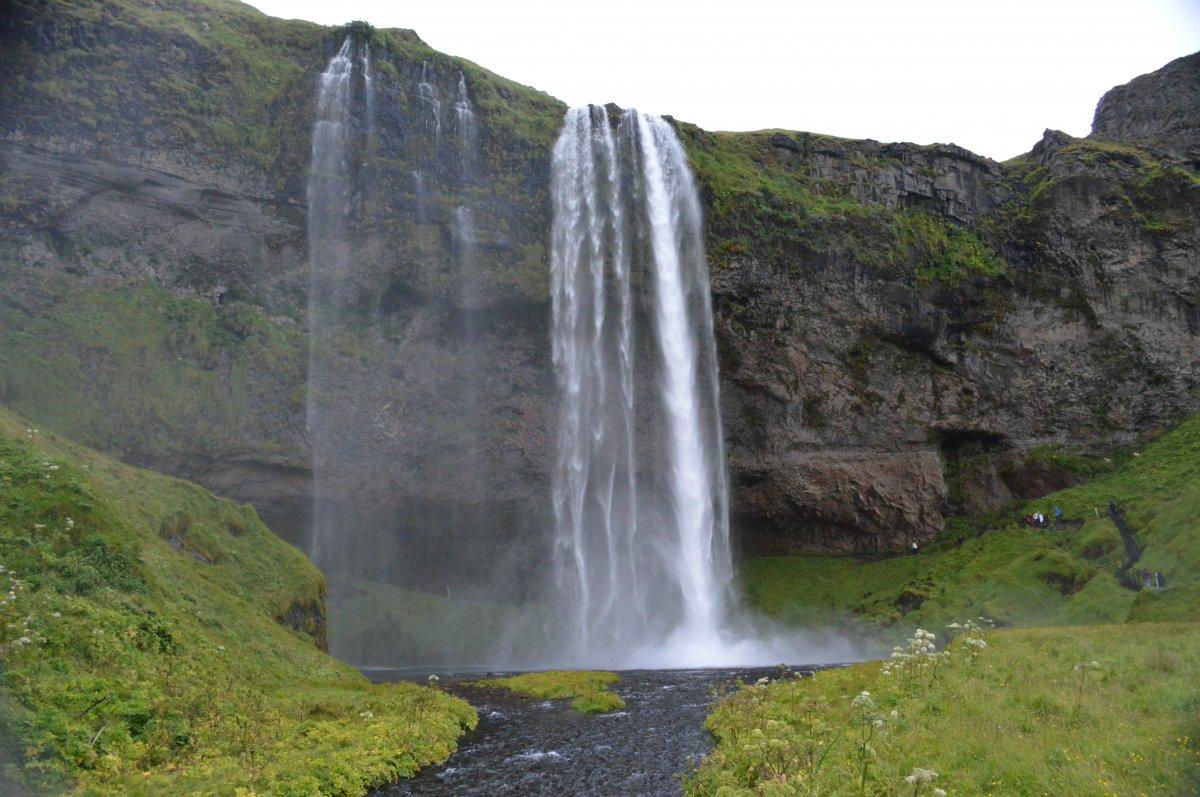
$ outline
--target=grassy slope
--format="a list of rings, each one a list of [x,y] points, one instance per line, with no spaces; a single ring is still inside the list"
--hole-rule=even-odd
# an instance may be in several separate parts
[[[525,696],[541,700],[560,699],[572,699],[571,707],[580,713],[591,714],[607,713],[624,707],[625,703],[621,697],[609,691],[609,687],[619,681],[619,676],[614,672],[569,670],[565,671],[546,671],[478,681],[479,686],[503,688]]]
[[[240,785],[266,793],[358,793],[449,755],[461,730],[474,725],[474,713],[463,701],[415,685],[371,686],[360,674],[320,652],[310,636],[286,628],[275,620],[291,611],[315,624],[324,579],[302,554],[271,535],[251,509],[218,499],[194,485],[125,466],[47,433],[35,432],[5,410],[0,412],[0,620],[4,726],[14,746],[27,752],[27,778],[44,786],[130,793],[231,792]]]
[[[1008,630],[984,634],[988,646],[972,660],[968,647],[956,642],[948,657],[916,678],[882,677],[878,662],[821,672],[809,679],[742,689],[721,704],[707,722],[719,743],[687,785],[690,794],[858,794],[863,781],[860,751],[864,732],[872,733],[865,794],[912,795],[919,792],[903,780],[917,767],[938,772],[938,778],[919,793],[929,795],[935,786],[954,794],[1193,794],[1200,769],[1200,625],[1144,625]],[[874,708],[851,705],[862,689],[870,693]],[[1097,661],[1098,670],[1076,671],[1076,663]],[[874,718],[882,725],[868,732]]]
[[[939,624],[981,614],[1006,624],[1030,625],[1120,622],[1130,619],[1200,621],[1200,422],[1197,415],[1094,481],[1033,501],[1025,511],[1037,508],[1049,514],[1059,504],[1068,518],[1086,518],[1083,528],[1053,533],[1011,526],[970,539],[963,544],[933,546],[918,557],[903,557],[868,563],[829,557],[771,557],[747,561],[742,574],[750,603],[770,615],[795,624],[837,623],[853,617],[875,626]],[[1122,562],[1123,550],[1114,525],[1103,515],[1110,499],[1125,506],[1129,520],[1148,547],[1137,567],[1164,572],[1169,588],[1161,593],[1134,593],[1119,586],[1106,567]]]

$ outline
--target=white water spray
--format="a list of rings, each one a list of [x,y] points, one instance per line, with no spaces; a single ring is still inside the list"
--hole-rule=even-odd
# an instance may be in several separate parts
[[[571,617],[568,648],[579,661],[699,663],[726,659],[725,626],[732,610],[727,487],[725,479],[711,313],[699,202],[684,152],[669,125],[659,118],[626,111],[614,131],[604,108],[590,107],[569,110],[553,156],[552,288],[554,307],[553,352],[561,394],[557,465],[553,487],[556,524],[556,584],[561,606]],[[649,302],[644,319],[635,312],[634,283]],[[653,331],[652,343],[636,348],[636,331],[644,324]]]

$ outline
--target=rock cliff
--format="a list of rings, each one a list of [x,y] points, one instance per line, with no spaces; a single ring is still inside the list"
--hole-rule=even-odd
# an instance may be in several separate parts
[[[496,562],[501,542],[545,534],[555,418],[546,262],[548,156],[564,106],[549,97],[427,48],[414,33],[274,20],[235,3],[206,0],[165,8],[137,3],[27,2],[9,4],[0,20],[0,401],[62,432],[136,463],[178,474],[255,505],[276,531],[303,545],[308,534],[313,456],[305,427],[308,277],[304,188],[316,76],[347,34],[370,42],[377,72],[371,135],[355,153],[354,276],[349,280],[335,410],[344,443],[323,462],[352,493],[355,527],[383,525],[421,544],[371,558],[368,576],[404,570],[428,587],[497,568],[536,569],[537,561]],[[881,144],[802,133],[712,133],[678,122],[704,195],[737,535],[755,550],[874,551],[931,538],[949,513],[980,512],[1070,483],[1113,447],[1136,442],[1200,406],[1200,180],[1196,174],[1197,56],[1190,56],[1106,94],[1088,139],[1049,131],[1028,155],[1000,164],[950,145]],[[478,116],[478,147],[469,178],[417,84],[429,83],[438,107],[450,112],[461,72]],[[463,573],[439,572],[447,547],[476,553],[453,558]],[[465,206],[474,214],[469,237],[455,215]]]

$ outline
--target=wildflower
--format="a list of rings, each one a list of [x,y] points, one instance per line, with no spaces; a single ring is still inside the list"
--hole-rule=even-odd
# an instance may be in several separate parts
[[[905,782],[911,785],[925,785],[930,783],[938,777],[938,772],[917,767],[913,769],[912,773],[904,778]]]
[[[369,720],[374,718],[373,712],[369,711],[363,711],[359,713],[360,718],[364,720]]]
[[[224,651],[225,649],[226,648],[222,645],[218,644],[216,648],[220,651]]]
[[[19,645],[29,645],[32,641],[28,636],[22,636],[16,640]]]
[[[766,676],[759,678],[756,682],[757,685],[765,685],[769,683],[769,679]]]
[[[431,683],[436,683],[440,681],[440,678],[435,674],[430,674],[426,680]]]
[[[60,612],[56,611],[52,612],[51,616],[56,619],[60,619],[62,616]]]
[[[870,709],[874,707],[874,702],[869,692],[864,690],[852,700],[852,706],[857,708]]]
[[[889,714],[890,718],[894,720],[898,718],[898,712],[895,708]]]
[[[873,727],[878,728],[882,727],[884,725],[884,721],[879,718],[875,718],[872,722]]]
[[[938,788],[933,788],[932,793],[933,797],[946,797],[947,793],[944,789]]]
[[[75,525],[75,521],[71,518],[67,518],[66,521],[66,525],[68,529],[72,529]]]

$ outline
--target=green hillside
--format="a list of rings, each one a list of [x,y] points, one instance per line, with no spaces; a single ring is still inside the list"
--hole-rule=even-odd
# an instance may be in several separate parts
[[[756,558],[745,563],[742,574],[749,603],[769,615],[796,624],[832,624],[850,620],[876,628],[924,625],[934,627],[967,617],[985,616],[1006,625],[1045,625],[1123,622],[1127,620],[1200,620],[1200,417],[1196,415],[1091,482],[1041,498],[1015,512],[1007,524],[959,542],[955,539],[928,547],[922,554],[867,562],[846,558],[799,556]],[[1123,542],[1106,510],[1110,501],[1118,502],[1146,549],[1133,569],[1162,572],[1167,582],[1165,590],[1136,592],[1121,586],[1112,571],[1126,560]],[[1050,515],[1056,505],[1073,524],[1060,529],[1029,529],[1018,524],[1017,518],[1036,509]]]
[[[123,465],[29,425],[0,409],[0,661],[3,667],[1,709],[6,747],[10,778],[32,787],[98,793],[233,793],[238,786],[262,793],[357,794],[449,756],[461,731],[474,725],[476,716],[467,704],[441,692],[409,684],[377,686],[318,649],[324,638],[323,577],[300,552],[271,535],[251,508],[217,498],[195,485]]]

